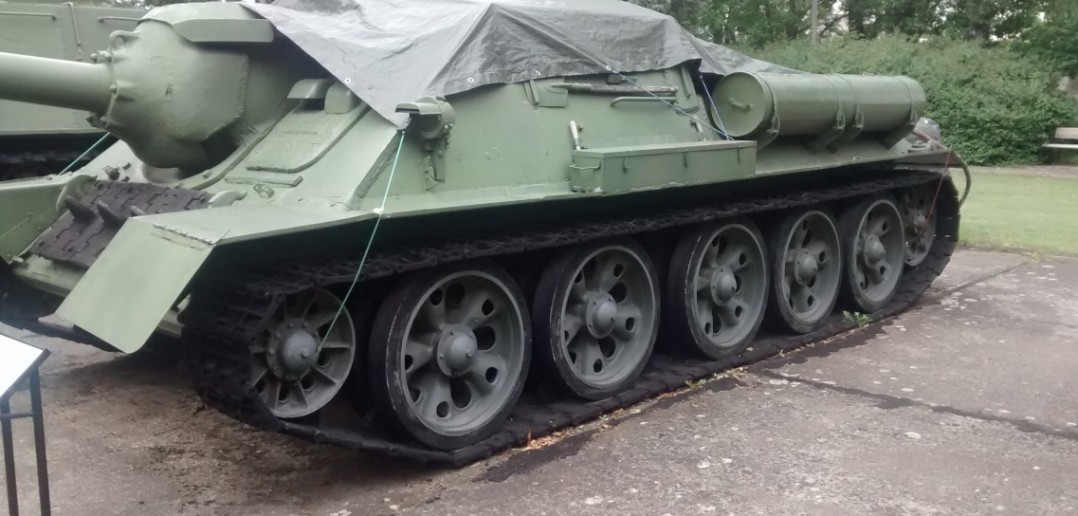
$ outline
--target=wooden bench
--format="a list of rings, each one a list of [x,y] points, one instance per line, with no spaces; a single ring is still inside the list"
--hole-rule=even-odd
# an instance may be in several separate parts
[[[1043,147],[1054,151],[1067,150],[1078,150],[1078,127],[1061,127],[1056,129],[1052,142],[1047,143]]]

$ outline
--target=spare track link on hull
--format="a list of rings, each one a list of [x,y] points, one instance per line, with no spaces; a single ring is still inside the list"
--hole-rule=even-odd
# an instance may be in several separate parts
[[[857,326],[833,314],[824,327],[807,335],[781,336],[761,334],[744,354],[717,362],[668,355],[657,348],[648,368],[632,388],[609,399],[591,402],[569,399],[543,404],[524,395],[504,428],[477,444],[451,451],[433,450],[415,442],[402,442],[386,436],[378,425],[368,424],[352,429],[320,426],[317,420],[287,421],[273,417],[250,384],[248,343],[257,337],[283,297],[313,286],[328,286],[351,283],[359,260],[318,261],[249,268],[242,277],[215,277],[195,286],[191,303],[182,316],[191,360],[190,369],[197,390],[207,404],[230,416],[254,426],[319,442],[427,462],[464,466],[511,447],[596,418],[600,415],[682,387],[688,382],[760,360],[844,332]],[[906,172],[845,186],[720,205],[667,211],[649,217],[612,219],[553,230],[521,233],[501,239],[479,239],[413,249],[397,254],[380,254],[368,259],[361,278],[366,281],[465,259],[520,253],[529,250],[558,247],[614,235],[635,234],[720,219],[860,196],[875,192],[925,184],[939,184],[937,239],[927,260],[905,274],[893,302],[872,316],[874,320],[890,317],[908,308],[944,269],[956,245],[959,218],[957,194],[951,181],[943,181],[938,173]]]

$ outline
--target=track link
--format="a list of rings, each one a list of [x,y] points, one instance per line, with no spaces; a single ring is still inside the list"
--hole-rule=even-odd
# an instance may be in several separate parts
[[[709,361],[672,355],[657,347],[649,366],[634,387],[611,398],[593,402],[526,395],[517,406],[507,425],[489,438],[468,447],[451,451],[433,450],[415,442],[385,435],[380,425],[368,421],[348,429],[321,422],[315,417],[297,421],[279,420],[269,412],[248,380],[251,358],[247,346],[265,333],[267,322],[285,296],[313,287],[330,287],[350,283],[359,267],[359,259],[321,259],[298,262],[245,266],[243,272],[206,278],[193,287],[190,306],[183,312],[184,338],[190,349],[190,368],[197,391],[207,404],[236,419],[267,430],[277,431],[314,441],[423,461],[461,466],[482,459],[507,448],[592,419],[728,369],[748,364],[854,328],[854,324],[833,315],[823,328],[806,335],[784,336],[760,335],[745,353],[725,360]],[[616,235],[635,235],[698,223],[856,197],[872,193],[926,184],[939,185],[937,237],[929,257],[920,266],[905,273],[893,302],[872,316],[874,320],[890,317],[908,308],[944,269],[957,243],[959,220],[957,193],[952,183],[938,172],[911,171],[887,174],[843,186],[756,198],[752,200],[671,210],[642,217],[628,217],[591,221],[568,227],[517,232],[506,236],[455,241],[370,256],[361,275],[361,281],[383,278],[466,259],[510,255],[541,249],[549,249]]]

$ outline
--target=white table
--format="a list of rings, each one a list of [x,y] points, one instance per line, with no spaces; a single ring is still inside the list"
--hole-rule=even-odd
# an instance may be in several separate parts
[[[2,436],[7,488],[9,512],[10,516],[18,516],[19,511],[12,430],[11,420],[22,418],[31,418],[33,422],[37,463],[40,507],[42,516],[47,516],[51,514],[40,386],[39,367],[48,356],[49,352],[4,335],[0,334],[0,432]],[[25,381],[29,382],[31,402],[31,411],[26,413],[12,413],[10,407],[10,399],[14,392]]]

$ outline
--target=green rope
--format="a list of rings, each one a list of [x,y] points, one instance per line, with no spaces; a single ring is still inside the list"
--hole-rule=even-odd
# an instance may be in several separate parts
[[[355,275],[328,329],[322,338],[316,353],[320,352],[326,341],[333,330],[338,320],[344,312],[348,302],[360,280],[361,275],[370,252],[381,222],[384,216],[386,206],[401,154],[405,137],[404,128],[399,132],[400,138],[391,167],[386,187],[380,207],[377,211],[377,216],[370,236]]]
[[[60,174],[64,174],[70,171],[80,162],[87,156],[95,150],[95,149],[109,138],[109,134],[105,134],[96,142],[61,171]]]

